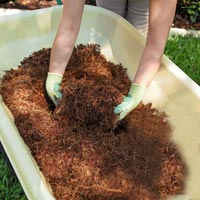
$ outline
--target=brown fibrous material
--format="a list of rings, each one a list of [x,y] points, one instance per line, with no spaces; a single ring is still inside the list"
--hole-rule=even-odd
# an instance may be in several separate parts
[[[64,200],[68,199],[75,200],[157,200],[166,199],[171,196],[183,193],[186,174],[186,166],[175,144],[171,142],[170,137],[173,131],[165,113],[153,108],[151,104],[145,105],[141,103],[123,120],[116,126],[116,116],[113,112],[114,107],[122,101],[123,96],[127,94],[131,84],[122,65],[108,62],[100,51],[100,47],[94,44],[86,45],[81,44],[76,47],[65,71],[61,88],[63,97],[56,109],[46,94],[45,85],[48,69],[51,49],[43,49],[34,53],[22,61],[18,69],[7,72],[2,80],[0,91],[4,101],[13,114],[16,125],[22,137],[29,148],[40,169],[53,190],[54,196],[59,200]]]

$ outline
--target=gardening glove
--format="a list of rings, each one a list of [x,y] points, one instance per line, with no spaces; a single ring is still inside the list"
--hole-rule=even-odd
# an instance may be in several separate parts
[[[170,198],[169,200],[191,200],[191,198],[185,195],[178,195],[178,196]]]
[[[124,97],[123,102],[115,107],[114,112],[115,114],[119,114],[118,120],[121,120],[129,113],[135,108],[136,108],[138,104],[139,104],[143,97],[145,93],[146,89],[145,87],[137,84],[132,84],[127,96]]]
[[[46,90],[50,98],[57,107],[58,103],[58,102],[62,97],[62,93],[60,91],[60,85],[62,81],[63,76],[59,74],[53,73],[48,72],[47,78],[46,81]]]

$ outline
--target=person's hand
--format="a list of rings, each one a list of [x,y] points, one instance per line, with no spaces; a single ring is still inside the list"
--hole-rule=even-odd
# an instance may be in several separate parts
[[[124,97],[123,102],[115,107],[114,112],[114,113],[119,115],[118,118],[118,120],[122,120],[123,118],[135,108],[136,108],[138,104],[139,104],[143,97],[145,93],[146,88],[143,86],[136,84],[132,84],[127,96]]]
[[[63,76],[59,74],[54,73],[50,73],[50,71],[47,76],[46,83],[46,90],[48,95],[55,105],[57,106],[58,104],[59,99],[63,98],[62,97],[62,93],[60,91],[60,85],[62,81]]]

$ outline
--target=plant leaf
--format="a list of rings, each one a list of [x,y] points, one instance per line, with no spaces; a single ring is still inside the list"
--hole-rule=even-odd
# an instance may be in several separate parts
[[[197,18],[197,16],[195,15],[190,15],[190,18],[191,22],[195,23]]]

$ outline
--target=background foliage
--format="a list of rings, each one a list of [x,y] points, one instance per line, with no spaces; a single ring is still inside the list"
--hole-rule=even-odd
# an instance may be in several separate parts
[[[190,21],[194,23],[198,21],[199,19],[200,21],[200,0],[178,0],[177,7],[177,12],[176,10],[177,14],[178,14],[184,17],[184,18],[188,18]]]

